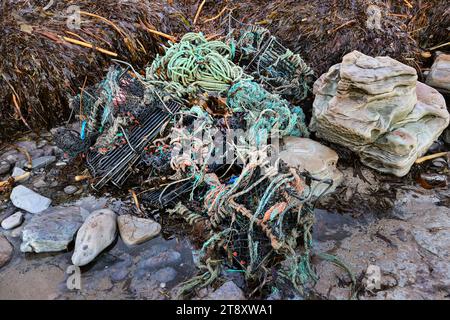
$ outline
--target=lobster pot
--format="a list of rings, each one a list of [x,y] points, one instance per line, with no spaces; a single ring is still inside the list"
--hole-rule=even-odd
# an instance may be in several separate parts
[[[171,119],[172,114],[178,111],[182,106],[176,102],[171,102],[167,103],[161,102],[161,104],[150,106],[141,114],[135,127],[123,133],[126,143],[111,150],[104,154],[100,153],[94,149],[87,154],[87,161],[88,167],[93,177],[99,179],[93,186],[97,191],[109,182],[120,188],[132,172],[132,167],[138,163],[146,146],[150,144],[157,135],[164,124]]]

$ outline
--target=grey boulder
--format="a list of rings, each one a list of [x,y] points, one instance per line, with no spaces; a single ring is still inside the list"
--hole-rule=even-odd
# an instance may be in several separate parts
[[[295,168],[300,172],[306,171],[310,173],[312,177],[319,180],[313,180],[310,187],[313,192],[313,196],[317,197],[327,193],[333,192],[338,185],[342,182],[343,176],[341,172],[337,168],[338,155],[335,151],[313,140],[306,138],[301,138],[288,136],[283,138],[283,149],[279,155],[280,159],[291,167]],[[330,180],[333,182],[331,186],[327,183],[323,181]]]
[[[39,213],[32,216],[29,222],[24,225],[22,232],[22,243],[19,249],[23,252],[54,252],[66,250],[69,243],[72,241],[75,234],[82,224],[84,217],[89,213],[79,207],[54,207]]]
[[[240,288],[232,281],[229,281],[225,283],[220,287],[206,297],[205,300],[244,300],[245,298],[244,294]]]

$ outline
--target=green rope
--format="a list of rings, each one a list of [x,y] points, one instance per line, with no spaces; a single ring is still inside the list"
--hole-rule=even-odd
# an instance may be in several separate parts
[[[231,60],[233,53],[231,47],[220,41],[207,41],[202,33],[188,33],[182,37],[180,42],[173,44],[167,49],[164,56],[157,56],[153,62],[148,72],[155,80],[162,80],[178,83],[187,88],[199,88],[206,91],[213,91],[220,92],[228,90],[233,83],[243,79],[251,79],[251,77],[245,75],[242,68],[234,64]]]
[[[300,107],[292,107],[288,102],[277,95],[272,94],[267,91],[258,83],[251,81],[240,81],[233,85],[228,92],[227,97],[227,105],[235,112],[246,112],[245,119],[251,125],[249,129],[249,140],[259,146],[267,141],[269,133],[277,129],[281,137],[287,135],[309,137],[309,132],[305,120],[304,113]]]

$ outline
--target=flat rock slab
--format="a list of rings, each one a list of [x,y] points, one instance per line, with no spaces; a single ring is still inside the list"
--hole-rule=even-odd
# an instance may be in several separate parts
[[[54,156],[44,156],[32,160],[32,168],[36,170],[44,167],[56,161],[56,157]]]
[[[144,242],[156,236],[160,233],[161,229],[160,224],[150,219],[146,219],[137,217],[130,215],[122,215],[117,218],[120,235],[123,241],[128,245],[136,245]]]
[[[12,246],[9,242],[4,236],[0,235],[0,267],[1,267],[7,263],[10,259],[13,251],[13,247]]]
[[[116,223],[116,215],[112,210],[106,209],[101,209],[93,212],[89,215],[79,230],[76,239],[74,252],[72,256],[72,263],[77,266],[82,266],[87,264],[93,260],[99,254],[113,242],[116,236],[116,232],[117,228]]]
[[[73,239],[74,235],[81,226],[84,218],[88,214],[85,210],[79,207],[54,207],[46,210],[40,213],[33,215],[29,222],[26,223],[22,231],[22,243],[19,249],[23,252],[54,252],[66,250],[68,245]]]
[[[174,268],[170,267],[165,267],[151,274],[150,278],[155,281],[159,282],[160,283],[167,283],[174,280],[177,276],[177,272]]]
[[[31,213],[37,213],[41,212],[45,210],[49,207],[51,203],[51,199],[45,197],[40,195],[32,190],[25,187],[25,186],[20,185],[13,188],[11,193],[10,198],[13,204],[18,208],[22,209]]]
[[[143,272],[151,271],[167,266],[173,266],[181,263],[181,254],[173,249],[169,249],[150,257],[147,259],[141,261],[138,266],[138,269],[145,271]]]

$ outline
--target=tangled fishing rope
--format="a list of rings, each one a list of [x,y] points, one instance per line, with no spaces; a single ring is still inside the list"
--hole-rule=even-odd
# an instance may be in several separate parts
[[[241,272],[247,281],[257,283],[260,290],[266,285],[266,281],[275,270],[280,279],[288,280],[300,293],[309,281],[316,281],[317,277],[310,263],[312,254],[312,239],[311,232],[314,220],[313,178],[306,173],[289,167],[276,156],[278,138],[288,136],[309,137],[302,108],[293,105],[284,98],[292,95],[296,101],[303,99],[308,89],[306,78],[312,72],[301,58],[280,45],[266,29],[254,28],[245,31],[237,41],[209,41],[200,33],[188,33],[177,43],[171,43],[163,55],[157,56],[147,71],[146,77],[137,74],[132,78],[122,79],[123,72],[111,70],[104,81],[97,87],[97,97],[87,96],[84,114],[82,134],[101,134],[95,145],[98,153],[105,153],[123,143],[130,143],[127,134],[135,127],[142,129],[134,116],[142,111],[149,111],[157,103],[170,120],[158,131],[160,136],[143,152],[142,163],[152,167],[149,180],[157,181],[160,175],[164,175],[164,184],[159,194],[149,196],[150,201],[161,203],[166,190],[171,202],[179,191],[187,194],[185,199],[177,198],[173,208],[165,211],[172,217],[182,219],[193,227],[201,225],[205,237],[199,253],[202,273],[183,283],[180,294],[190,294],[193,290],[210,285],[221,276],[223,271]],[[236,137],[226,141],[225,153],[216,139],[217,133],[226,133],[231,129],[242,129]],[[143,91],[132,104],[127,106],[128,97],[124,94],[136,81]],[[165,104],[173,99],[185,105],[172,113]],[[324,255],[335,263],[340,262]]]
[[[231,47],[220,41],[207,41],[205,37],[200,33],[189,33],[184,35],[180,42],[173,44],[166,50],[165,55],[156,57],[147,73],[151,75],[156,79],[177,83],[186,88],[200,88],[207,91],[212,91],[223,92],[229,88],[231,84],[244,78],[250,78],[244,74],[243,69],[232,62],[233,54]]]

